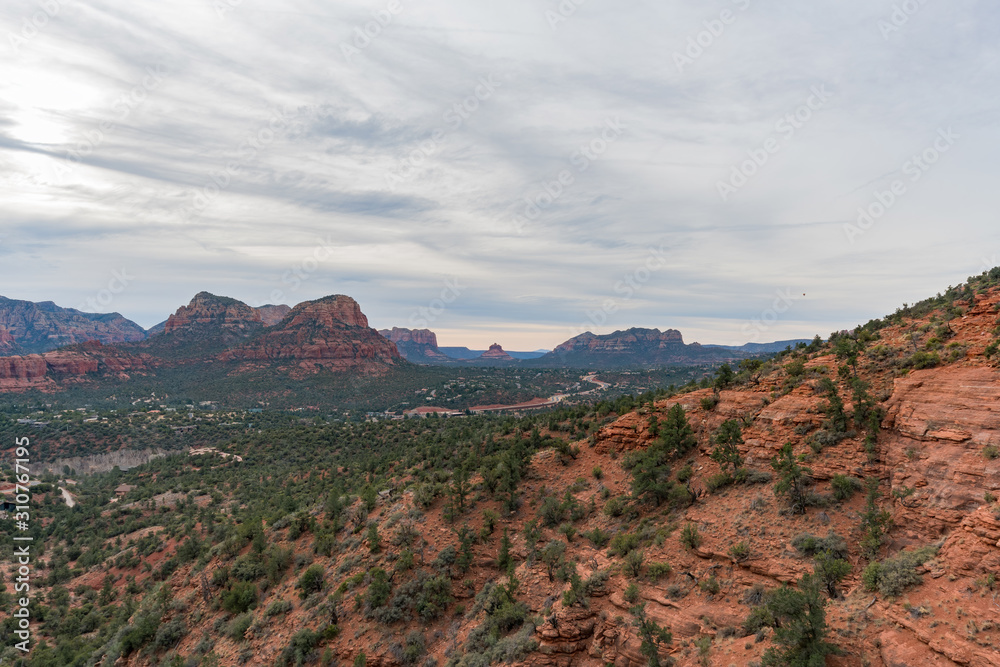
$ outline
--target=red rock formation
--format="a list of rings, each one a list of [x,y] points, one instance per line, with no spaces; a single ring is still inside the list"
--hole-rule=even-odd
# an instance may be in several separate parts
[[[500,344],[493,343],[487,351],[482,354],[478,359],[487,360],[513,361],[513,358],[505,352]]]
[[[438,345],[435,332],[425,329],[410,329],[393,327],[391,330],[385,329],[379,330],[379,333],[394,343],[413,343],[419,345],[427,345],[437,349]]]
[[[223,360],[261,361],[266,360],[300,360],[302,369],[320,367],[340,369],[362,366],[371,368],[373,364],[393,364],[401,358],[394,344],[368,327],[368,321],[356,301],[347,296],[338,295],[300,304],[293,308],[280,327],[274,327],[245,344],[227,351],[219,357]]]
[[[76,382],[85,379],[90,375],[125,377],[132,371],[151,369],[155,363],[147,356],[126,353],[112,346],[104,346],[97,341],[39,355],[0,357],[0,391],[22,391],[28,389],[53,390],[59,388],[55,381]]]
[[[237,300],[225,297],[219,297],[207,292],[199,292],[187,306],[183,306],[165,322],[164,334],[176,333],[200,325],[214,325],[231,330],[244,330],[263,325],[262,316],[257,310]]]
[[[16,354],[17,350],[17,345],[13,336],[6,328],[0,326],[0,356]]]

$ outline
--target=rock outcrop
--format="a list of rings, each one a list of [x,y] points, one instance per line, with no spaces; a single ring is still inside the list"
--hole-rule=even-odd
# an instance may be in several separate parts
[[[220,355],[220,360],[255,361],[290,360],[299,362],[303,370],[319,368],[344,369],[362,366],[372,370],[379,365],[391,365],[401,360],[401,356],[393,343],[368,326],[368,321],[355,300],[342,294],[296,305],[279,325],[271,328],[247,343],[226,351]]]
[[[232,331],[247,331],[261,328],[263,324],[262,316],[257,310],[238,300],[226,297],[220,297],[207,292],[199,292],[189,304],[178,309],[165,323],[164,330],[165,335],[181,333],[210,326]]]
[[[495,343],[478,358],[481,360],[504,361],[514,361],[513,357],[506,353],[500,344]]]
[[[450,358],[443,354],[438,348],[436,334],[432,331],[425,329],[410,329],[393,327],[391,330],[387,329],[378,330],[381,335],[394,343],[402,356],[408,361],[415,363],[444,363],[449,362]]]

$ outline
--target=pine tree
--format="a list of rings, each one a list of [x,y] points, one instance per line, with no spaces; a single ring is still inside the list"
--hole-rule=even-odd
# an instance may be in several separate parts
[[[728,464],[732,467],[733,475],[744,463],[738,447],[744,443],[740,424],[735,420],[731,419],[724,422],[714,436],[714,440],[717,445],[709,456],[722,467]]]
[[[788,441],[782,448],[777,457],[772,458],[771,465],[778,476],[774,489],[776,495],[787,496],[793,512],[801,514],[805,512],[805,489],[806,475],[811,473],[810,469],[799,465],[799,460],[793,453],[792,444]]]

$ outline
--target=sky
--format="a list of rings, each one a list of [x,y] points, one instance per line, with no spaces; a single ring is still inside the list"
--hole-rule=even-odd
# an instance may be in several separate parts
[[[687,342],[734,344],[804,338],[854,326],[945,289],[1000,263],[1000,232],[995,195],[1000,168],[1000,7],[986,1],[892,0],[608,2],[604,0],[508,0],[498,3],[421,0],[324,1],[188,0],[157,4],[106,0],[47,0],[0,5],[0,295],[99,312],[118,312],[149,328],[204,290],[250,303],[297,303],[335,293],[355,297],[374,327],[432,328],[443,345],[546,350],[583,331],[606,333],[635,326],[682,330]]]

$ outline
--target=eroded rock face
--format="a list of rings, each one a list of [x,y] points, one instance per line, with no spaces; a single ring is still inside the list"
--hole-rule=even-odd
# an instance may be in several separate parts
[[[402,358],[394,344],[368,327],[368,321],[356,301],[347,296],[337,295],[297,305],[284,319],[281,327],[274,327],[245,344],[225,352],[219,357],[223,360],[299,360],[330,368],[343,369],[369,362],[394,363]]]
[[[993,368],[972,366],[949,366],[916,372],[896,380],[884,425],[888,430],[885,449],[889,475],[894,489],[912,488],[916,491],[907,500],[905,509],[913,521],[941,524],[957,524],[970,512],[982,504],[985,492],[997,494],[1000,489],[1000,459],[990,461],[982,453],[987,445],[1000,445],[1000,372]]]
[[[12,357],[0,357],[0,391],[19,391],[29,389],[54,389],[56,380],[74,382],[94,374],[124,377],[130,372],[149,369],[153,364],[147,356],[122,353],[114,347],[94,342],[43,354]]]
[[[381,335],[396,345],[400,354],[409,361],[416,363],[437,363],[450,361],[451,360],[438,349],[436,335],[433,331],[425,329],[394,328],[390,330],[386,329],[378,331]]]
[[[426,345],[437,348],[438,344],[435,333],[427,329],[410,329],[394,327],[391,330],[387,329],[379,330],[380,334],[394,343],[413,343],[419,345]]]
[[[165,322],[164,334],[176,333],[199,326],[213,325],[232,330],[244,330],[254,326],[263,326],[262,316],[257,310],[238,300],[214,295],[207,292],[199,292],[188,305],[180,308]]]

